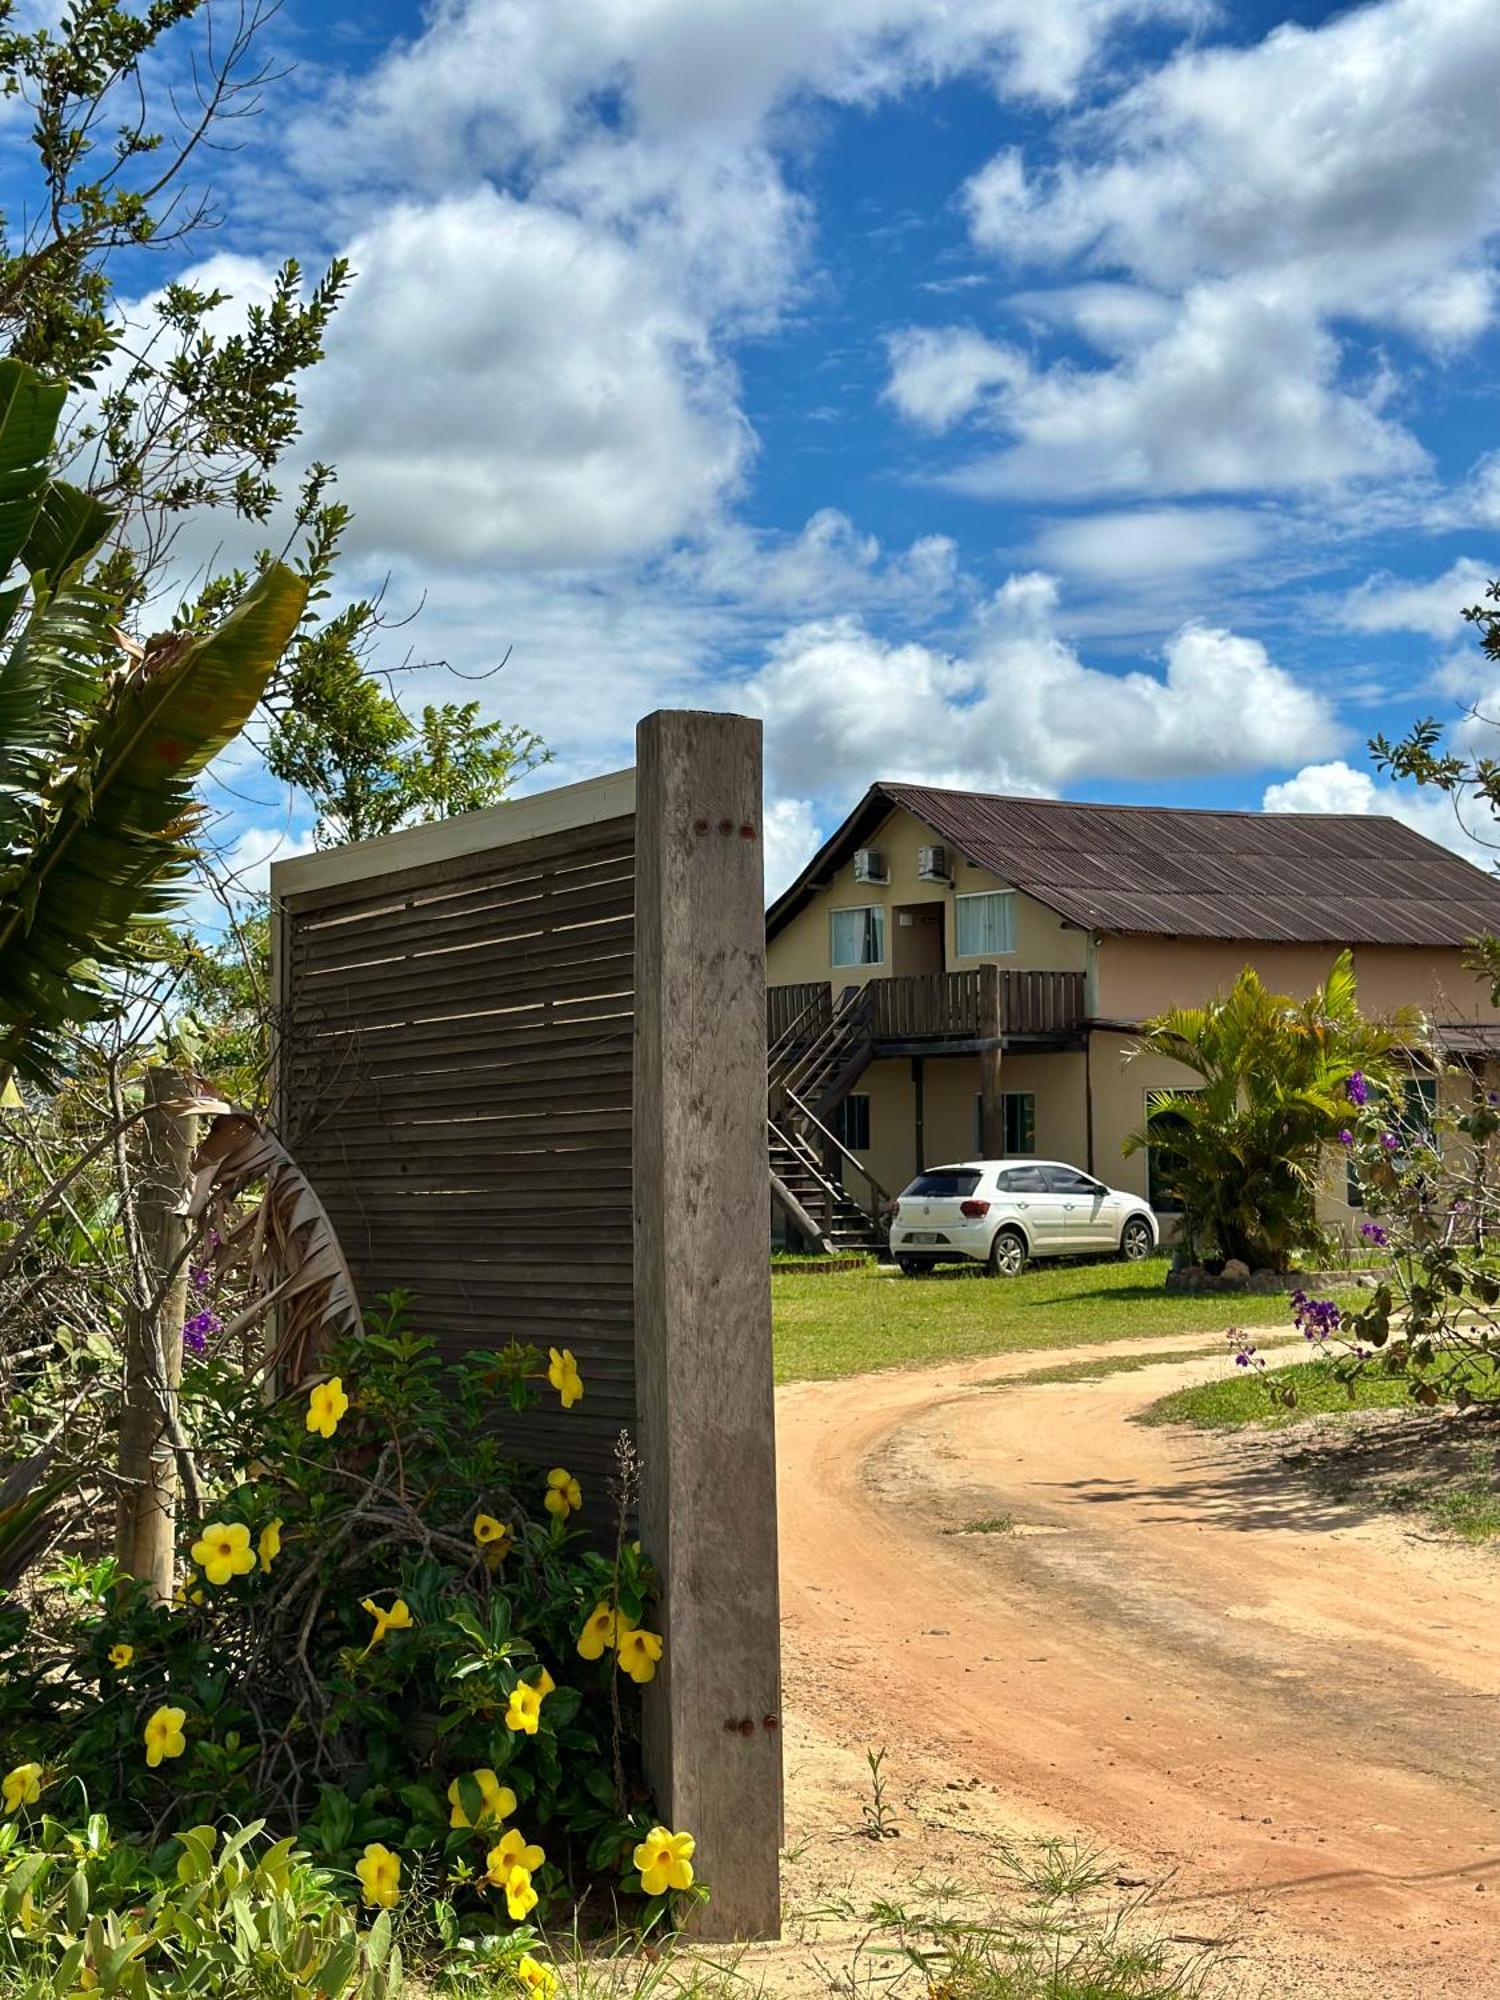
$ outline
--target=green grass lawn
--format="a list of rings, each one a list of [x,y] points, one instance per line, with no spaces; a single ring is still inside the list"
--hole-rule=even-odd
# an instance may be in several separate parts
[[[1233,1429],[1254,1424],[1278,1429],[1314,1416],[1365,1410],[1409,1407],[1416,1411],[1407,1377],[1365,1369],[1347,1383],[1339,1379],[1333,1361],[1313,1361],[1265,1372],[1237,1371],[1219,1380],[1173,1392],[1140,1414],[1136,1421],[1150,1425],[1182,1423],[1205,1429]],[[1496,1377],[1487,1370],[1473,1375],[1468,1385],[1475,1396],[1493,1397]],[[1296,1388],[1296,1404],[1288,1408],[1274,1401],[1270,1390],[1279,1384]]]
[[[928,1364],[987,1355],[1185,1333],[1219,1334],[1231,1327],[1286,1325],[1291,1311],[1285,1296],[1166,1294],[1162,1288],[1168,1262],[1163,1258],[1130,1265],[1115,1262],[1043,1264],[1007,1281],[956,1268],[914,1281],[886,1275],[876,1267],[814,1277],[788,1267],[773,1267],[772,1284],[777,1380],[782,1382],[839,1377],[884,1368]]]

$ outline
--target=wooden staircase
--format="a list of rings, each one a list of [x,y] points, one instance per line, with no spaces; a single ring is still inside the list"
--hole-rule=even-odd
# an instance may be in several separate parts
[[[886,1192],[824,1122],[851,1091],[873,1056],[872,1007],[864,989],[851,987],[832,1002],[827,988],[815,989],[806,1007],[784,1029],[768,1052],[768,1138],[771,1194],[782,1212],[803,1238],[827,1254],[856,1251],[882,1253],[886,1243]],[[845,1182],[853,1182],[864,1197],[859,1200]]]

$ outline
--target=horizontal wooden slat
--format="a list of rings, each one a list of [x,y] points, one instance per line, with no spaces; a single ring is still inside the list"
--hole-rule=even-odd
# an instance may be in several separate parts
[[[564,1413],[550,1393],[520,1420],[496,1419],[509,1445],[527,1465],[566,1463],[584,1479],[591,1520],[601,1521],[618,1432],[635,1419],[632,1237],[633,823],[619,820],[294,898],[283,915],[284,984],[278,1074],[287,1137],[328,1208],[365,1297],[398,1287],[413,1294],[413,1321],[450,1358],[519,1341],[572,1347],[585,1376],[584,1402]]]

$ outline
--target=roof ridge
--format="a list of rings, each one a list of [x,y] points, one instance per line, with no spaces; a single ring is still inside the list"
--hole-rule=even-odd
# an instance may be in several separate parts
[[[1389,813],[1266,812],[1263,808],[1199,806],[1157,803],[1104,801],[1007,792],[992,792],[933,785],[913,780],[875,780],[869,789],[887,794],[899,791],[919,791],[956,799],[980,799],[1028,806],[1127,813],[1181,814],[1208,817],[1331,822],[1368,823],[1373,820],[1384,820],[1426,839],[1424,835]]]

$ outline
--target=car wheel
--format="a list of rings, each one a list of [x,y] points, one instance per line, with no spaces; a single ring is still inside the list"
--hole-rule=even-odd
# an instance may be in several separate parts
[[[1151,1255],[1154,1247],[1152,1228],[1144,1217],[1138,1215],[1131,1218],[1124,1226],[1120,1244],[1120,1258],[1127,1262],[1141,1261]]]
[[[998,1277],[1014,1277],[1024,1269],[1028,1254],[1025,1238],[1019,1230],[1011,1227],[1002,1227],[996,1233],[991,1245],[987,1267],[990,1275]]]
[[[896,1262],[901,1275],[907,1278],[916,1278],[925,1275],[930,1267],[922,1260],[905,1257],[897,1257]]]

